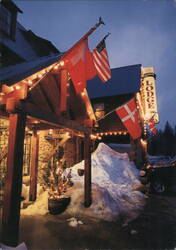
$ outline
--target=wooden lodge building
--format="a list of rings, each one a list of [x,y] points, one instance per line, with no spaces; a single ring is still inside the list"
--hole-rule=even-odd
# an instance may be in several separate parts
[[[142,68],[140,64],[120,68],[112,69],[112,77],[105,85],[96,78],[87,82],[87,89],[77,95],[70,76],[62,63],[62,55],[51,42],[36,35],[31,31],[27,31],[24,27],[17,22],[17,13],[23,13],[12,1],[1,0],[0,20],[3,25],[0,28],[3,39],[1,40],[2,60],[0,72],[0,166],[1,182],[0,186],[2,217],[2,243],[12,246],[18,245],[20,213],[20,201],[23,181],[27,175],[29,179],[29,201],[36,201],[37,183],[40,178],[41,170],[62,151],[62,157],[67,168],[71,168],[76,163],[84,159],[84,166],[85,194],[84,203],[86,207],[91,206],[91,153],[100,141],[122,143],[132,143],[131,160],[135,161],[139,167],[146,161],[146,143],[142,143],[140,138],[135,141],[131,139],[127,131],[118,117],[114,112],[107,114],[131,98],[136,97],[142,127],[144,128],[144,115],[150,110],[145,107],[145,100],[144,81],[153,81],[155,75],[152,68]],[[151,110],[151,115],[156,114],[155,122],[158,122],[155,104],[155,111]]]
[[[88,86],[88,92],[95,114],[98,125],[95,129],[95,133],[99,140],[108,143],[131,144],[130,151],[128,151],[130,159],[134,161],[139,169],[140,169],[147,160],[146,147],[145,136],[146,138],[146,129],[145,125],[146,115],[150,117],[154,116],[155,122],[158,123],[158,118],[156,100],[155,83],[156,77],[153,68],[143,68],[141,64],[137,64],[139,65],[134,65],[111,69],[111,73],[112,77],[107,83],[103,84],[98,77],[94,78],[95,79],[89,81]],[[116,114],[115,109],[132,99],[133,97],[136,98],[137,107],[142,129],[142,133],[141,138],[136,140],[132,140],[127,130],[118,115]],[[152,93],[148,93],[145,89],[146,89],[146,83],[150,81],[153,85],[152,86]],[[147,102],[153,103],[152,109],[148,108],[145,106]],[[151,99],[147,99],[148,94],[154,96],[155,98]]]

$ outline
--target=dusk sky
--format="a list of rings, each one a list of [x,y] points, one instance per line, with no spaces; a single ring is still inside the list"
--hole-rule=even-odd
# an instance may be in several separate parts
[[[160,118],[160,122],[156,127],[163,128],[167,120],[169,121],[172,126],[176,124],[176,55],[176,0],[101,0],[95,1],[91,0],[87,1],[81,0],[70,1],[36,0],[17,0],[13,2],[24,12],[18,15],[18,20],[26,29],[30,29],[35,33],[40,36],[51,41],[60,51],[66,51],[86,33],[90,27],[94,25],[98,20],[100,15],[106,24],[99,27],[89,38],[89,46],[92,50],[102,38],[109,32],[111,33],[106,42],[107,49],[111,68],[119,67],[136,64],[141,64],[145,67],[154,67],[157,78],[156,82],[158,102],[158,110]]]

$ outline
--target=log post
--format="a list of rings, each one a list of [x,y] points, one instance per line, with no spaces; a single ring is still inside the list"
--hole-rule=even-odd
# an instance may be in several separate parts
[[[23,155],[24,141],[25,131],[26,115],[23,113],[16,114],[9,114],[9,135],[8,144],[7,165],[6,180],[4,190],[4,198],[2,218],[2,242],[7,245],[14,246],[18,245],[19,235],[19,231],[20,209],[22,182],[23,159]]]
[[[75,152],[76,150],[75,155],[75,163],[78,163],[80,160],[80,147],[79,138],[80,137],[76,136],[75,141],[75,149],[76,147]]]
[[[85,207],[89,207],[90,206],[92,202],[91,191],[91,154],[90,145],[91,141],[89,135],[90,134],[85,134],[84,143],[84,160],[85,166],[84,183],[84,189],[85,187],[84,194],[84,205]]]
[[[66,112],[67,108],[67,70],[65,69],[61,69],[60,72],[60,112],[62,113]]]
[[[30,171],[30,183],[29,196],[29,200],[31,201],[35,201],[37,197],[37,186],[38,168],[38,160],[39,142],[39,135],[37,134],[37,130],[33,130],[32,141],[31,150],[31,154]]]

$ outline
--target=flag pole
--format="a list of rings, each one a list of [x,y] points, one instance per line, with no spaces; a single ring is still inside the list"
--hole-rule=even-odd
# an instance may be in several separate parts
[[[108,32],[108,34],[104,36],[105,37],[101,40],[103,41],[107,40],[106,39],[111,33]]]
[[[99,17],[99,22],[95,24],[92,28],[90,28],[88,32],[79,40],[67,51],[66,52],[61,59],[61,60],[64,59],[65,56],[70,52],[83,40],[87,39],[89,35],[90,36],[101,24],[105,25],[105,24],[101,17]]]
[[[91,28],[90,29],[78,42],[78,43],[82,40],[87,39],[87,37],[93,33],[101,24],[105,25],[105,24],[101,17],[99,17],[99,22],[97,23]]]
[[[107,116],[114,112],[114,110],[115,112],[118,107],[114,109],[104,115],[103,117],[96,120],[97,122],[103,119]]]

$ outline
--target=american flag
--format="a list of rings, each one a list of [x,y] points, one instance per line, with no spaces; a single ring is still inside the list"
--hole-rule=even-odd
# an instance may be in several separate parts
[[[105,39],[107,36],[106,37],[102,39],[102,40],[93,51],[92,53],[93,55],[93,59],[96,70],[98,75],[102,82],[104,82],[108,81],[111,77],[111,72],[109,64],[108,55],[106,50]]]

